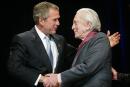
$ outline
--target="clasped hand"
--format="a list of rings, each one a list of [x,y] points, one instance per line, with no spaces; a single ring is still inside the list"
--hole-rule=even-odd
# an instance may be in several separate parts
[[[57,74],[47,74],[44,76],[43,83],[44,87],[59,87],[59,85],[58,81]]]

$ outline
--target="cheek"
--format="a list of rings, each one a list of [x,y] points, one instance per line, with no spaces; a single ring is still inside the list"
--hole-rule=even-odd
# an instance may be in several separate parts
[[[77,29],[74,30],[75,35],[81,34],[79,33],[81,32]]]
[[[77,26],[76,29],[77,32],[80,33],[82,28],[81,26]]]
[[[55,25],[52,23],[48,23],[48,27],[51,28],[53,28]]]
[[[77,32],[77,34],[81,34],[82,33],[79,29]]]
[[[51,22],[49,25],[49,26],[54,27],[56,24],[57,23]]]
[[[54,22],[52,21],[48,21],[48,27],[50,25],[54,25]]]

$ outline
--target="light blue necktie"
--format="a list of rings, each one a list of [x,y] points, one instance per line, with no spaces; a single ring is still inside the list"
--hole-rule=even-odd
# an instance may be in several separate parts
[[[53,56],[52,52],[51,47],[50,39],[46,37],[47,48],[47,52],[52,65],[53,67]]]

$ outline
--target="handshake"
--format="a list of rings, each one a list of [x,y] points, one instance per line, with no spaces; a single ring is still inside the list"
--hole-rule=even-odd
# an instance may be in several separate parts
[[[41,84],[45,87],[60,87],[60,83],[61,84],[59,80],[58,82],[58,74],[46,74],[45,76],[41,75],[41,77],[39,81],[41,83],[43,83]]]

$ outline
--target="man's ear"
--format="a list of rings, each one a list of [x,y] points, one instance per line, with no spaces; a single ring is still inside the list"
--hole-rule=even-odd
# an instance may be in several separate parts
[[[44,19],[40,17],[38,21],[39,21],[39,24],[42,24],[42,26],[45,21]]]
[[[90,22],[86,22],[86,24],[85,24],[87,29],[91,29],[92,23]]]

